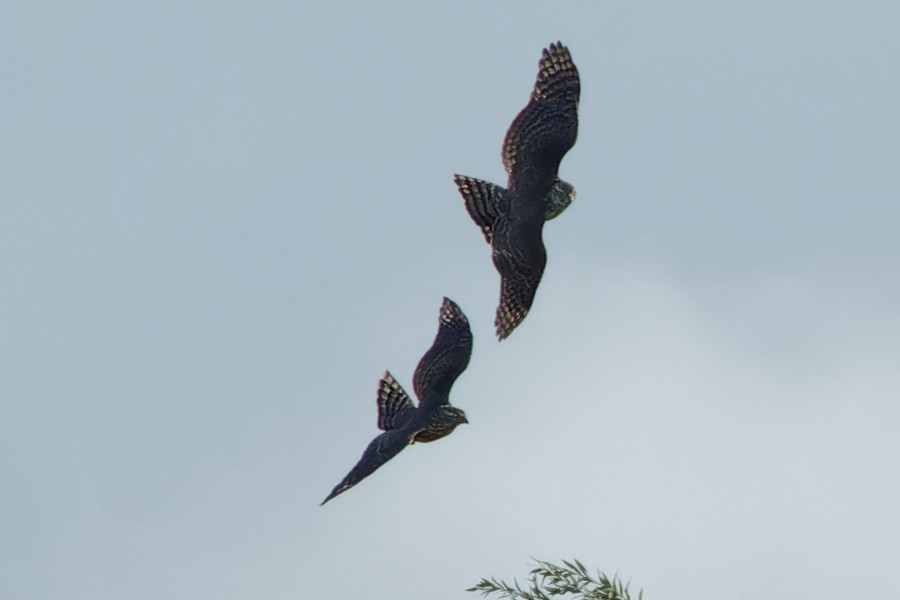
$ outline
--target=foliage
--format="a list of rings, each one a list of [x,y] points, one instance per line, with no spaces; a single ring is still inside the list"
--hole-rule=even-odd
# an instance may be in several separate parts
[[[577,559],[572,562],[564,561],[562,566],[543,561],[536,561],[535,567],[530,571],[527,584],[524,589],[515,579],[511,586],[502,580],[492,579],[482,579],[473,587],[466,591],[479,592],[484,596],[495,595],[502,599],[513,600],[550,600],[550,596],[561,596],[572,593],[574,599],[591,600],[632,600],[627,583],[623,583],[617,576],[609,577],[598,571],[594,578]],[[642,592],[638,592],[637,600],[642,600]]]

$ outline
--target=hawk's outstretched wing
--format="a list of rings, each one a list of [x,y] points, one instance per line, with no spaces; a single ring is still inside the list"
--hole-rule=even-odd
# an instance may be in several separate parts
[[[467,367],[472,351],[473,339],[467,318],[456,303],[445,297],[441,306],[438,331],[431,347],[419,361],[413,377],[413,387],[423,409],[427,410],[437,404],[447,404],[451,387],[458,377]]]
[[[507,173],[514,178],[519,170],[535,169],[556,175],[560,161],[576,141],[578,125],[577,109],[580,97],[580,81],[578,72],[566,47],[557,42],[544,49],[539,64],[539,71],[529,102],[516,117],[507,132],[502,149],[502,157]]]
[[[495,327],[498,338],[502,340],[509,336],[512,332],[524,319],[532,306],[546,263],[546,254],[538,232],[535,239],[525,244],[513,245],[504,235],[507,231],[505,219],[500,219],[493,245],[493,261],[501,277],[500,299],[495,318]],[[528,253],[522,253],[523,248]]]
[[[374,472],[410,444],[416,431],[412,431],[393,429],[381,434],[372,440],[358,462],[342,481],[337,485],[321,504],[323,505],[333,498],[354,486]]]

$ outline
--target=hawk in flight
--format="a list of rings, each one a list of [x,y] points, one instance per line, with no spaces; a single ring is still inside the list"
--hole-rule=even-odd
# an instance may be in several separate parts
[[[500,299],[495,320],[496,333],[500,340],[505,339],[524,319],[531,307],[546,264],[546,253],[542,239],[543,222],[557,216],[570,205],[575,196],[574,186],[558,178],[559,163],[577,139],[580,79],[568,49],[558,42],[543,50],[538,73],[529,102],[515,118],[507,132],[502,149],[502,158],[509,182],[506,189],[485,181],[458,175],[453,176],[468,212],[492,247],[493,262],[501,277]]]
[[[464,411],[449,404],[450,390],[455,381],[466,368],[471,355],[473,339],[467,317],[453,301],[444,298],[440,313],[438,332],[432,345],[419,362],[413,377],[413,389],[420,402],[417,407],[388,370],[379,383],[376,402],[378,410],[378,428],[384,431],[370,443],[357,464],[323,501],[322,505],[354,486],[371,474],[409,445],[418,442],[430,442],[448,435],[459,425],[468,422]]]

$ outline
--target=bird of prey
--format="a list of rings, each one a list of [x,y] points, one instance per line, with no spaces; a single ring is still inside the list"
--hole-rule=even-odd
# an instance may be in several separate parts
[[[438,332],[432,345],[419,362],[413,375],[413,389],[420,402],[417,407],[388,370],[379,383],[376,401],[378,412],[377,426],[384,431],[368,445],[361,458],[349,473],[332,491],[321,504],[325,503],[354,486],[371,474],[409,445],[418,442],[430,442],[449,435],[458,425],[468,422],[464,411],[449,404],[449,396],[452,385],[467,366],[471,355],[473,340],[468,320],[457,304],[445,297],[440,311]]]
[[[467,211],[472,219],[480,228],[488,244],[491,244],[492,228],[494,221],[502,214],[507,212],[509,207],[509,199],[508,190],[500,186],[487,181],[454,173],[454,180],[463,199]],[[573,185],[557,178],[546,198],[546,213],[544,218],[546,222],[557,217],[568,208],[576,197],[576,192]]]
[[[508,130],[502,148],[503,163],[508,176],[507,189],[485,181],[458,175],[454,178],[470,215],[491,245],[493,262],[501,277],[500,299],[495,320],[496,333],[500,340],[505,339],[524,319],[531,307],[546,264],[546,253],[542,239],[543,222],[559,215],[575,198],[574,186],[558,178],[559,163],[577,139],[580,78],[568,49],[557,41],[542,51],[538,73],[529,102],[515,118]]]

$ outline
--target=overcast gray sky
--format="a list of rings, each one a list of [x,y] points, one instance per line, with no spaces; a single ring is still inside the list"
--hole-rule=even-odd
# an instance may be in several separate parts
[[[6,2],[0,12],[0,594],[9,599],[390,598],[460,599],[479,576],[522,577],[530,558],[574,558],[630,579],[649,599],[897,597],[900,592],[900,205],[900,4],[888,2],[660,2],[635,2],[316,3],[292,2]],[[558,39],[569,45],[583,80],[580,138],[560,170],[579,190],[574,206],[544,229],[550,260],[532,313],[510,339],[498,345],[491,328],[500,283],[480,233],[467,217],[450,177],[455,172],[505,183],[499,153],[505,129],[527,100],[542,47]],[[473,323],[474,353],[451,398],[472,421],[438,443],[415,446],[323,509],[317,505],[353,465],[376,432],[375,387],[387,368],[410,390],[412,371],[434,336],[442,295],[457,301]]]

